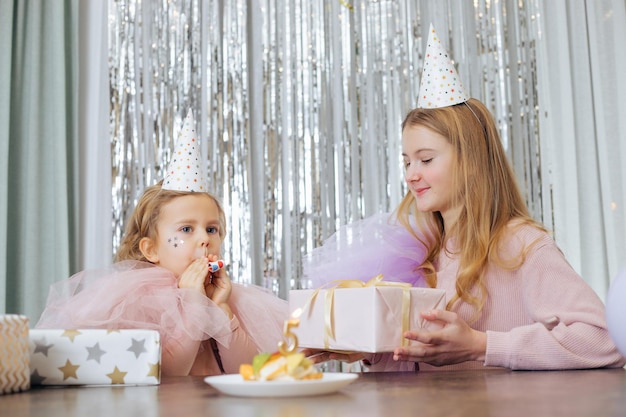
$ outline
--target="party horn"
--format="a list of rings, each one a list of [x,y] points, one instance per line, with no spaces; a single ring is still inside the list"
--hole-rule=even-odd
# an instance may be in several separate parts
[[[223,260],[219,260],[214,262],[209,262],[208,265],[209,271],[212,273],[216,272],[224,267],[224,262]]]

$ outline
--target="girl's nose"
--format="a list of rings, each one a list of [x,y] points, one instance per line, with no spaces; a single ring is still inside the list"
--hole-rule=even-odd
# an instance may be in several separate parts
[[[204,250],[204,256],[207,257],[209,253],[209,244],[208,240],[206,241],[201,242],[201,246]]]
[[[419,179],[420,178],[420,174],[419,169],[418,169],[416,164],[411,164],[406,168],[405,175],[405,180],[408,181],[415,181]]]

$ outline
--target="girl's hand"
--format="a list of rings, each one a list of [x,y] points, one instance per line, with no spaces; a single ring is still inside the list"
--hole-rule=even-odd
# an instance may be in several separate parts
[[[486,350],[486,333],[474,330],[454,312],[442,310],[434,310],[426,312],[422,312],[420,316],[429,321],[436,321],[443,325],[442,329],[430,332],[405,331],[404,337],[420,343],[409,346],[396,348],[393,355],[394,360],[424,362],[434,366],[448,365],[473,360],[484,361]]]
[[[205,271],[207,272],[207,278],[204,284],[206,295],[217,304],[221,306],[228,302],[232,289],[232,283],[224,267],[213,273],[209,273],[208,262],[217,262],[220,258],[216,255],[209,254],[207,258],[203,258],[204,260]]]
[[[205,282],[208,276],[208,270],[207,265],[208,261],[207,258],[198,258],[190,264],[179,278],[178,283],[178,287],[192,289],[196,290],[202,294],[207,295],[205,287]]]

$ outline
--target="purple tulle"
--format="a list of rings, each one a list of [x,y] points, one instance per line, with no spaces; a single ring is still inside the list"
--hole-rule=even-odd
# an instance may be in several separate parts
[[[303,258],[303,278],[308,288],[317,288],[332,281],[350,279],[366,281],[381,273],[386,281],[406,282],[418,287],[426,287],[423,274],[416,269],[424,260],[426,248],[389,213],[381,213],[344,226],[324,242],[322,246],[316,248]]]

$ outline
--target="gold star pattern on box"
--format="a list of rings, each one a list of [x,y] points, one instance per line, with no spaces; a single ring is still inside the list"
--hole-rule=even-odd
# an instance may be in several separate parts
[[[66,337],[72,342],[74,342],[75,337],[81,334],[80,331],[79,331],[75,329],[66,329],[61,336]]]
[[[160,366],[161,350],[159,331],[152,330],[122,329],[113,331],[109,329],[31,329],[29,336],[30,358],[30,379],[32,385],[109,385],[114,384],[137,385],[155,385],[160,383]]]
[[[111,383],[114,384],[124,384],[124,377],[126,376],[127,372],[123,372],[119,370],[117,366],[115,366],[114,371],[106,375],[111,379]]]
[[[161,378],[160,377],[160,363],[156,362],[158,363],[149,363],[149,371],[147,375],[149,377]]]
[[[70,378],[78,379],[76,372],[80,366],[72,364],[68,358],[64,366],[58,368],[63,374],[63,381],[64,381]]]

